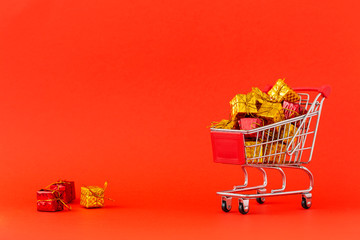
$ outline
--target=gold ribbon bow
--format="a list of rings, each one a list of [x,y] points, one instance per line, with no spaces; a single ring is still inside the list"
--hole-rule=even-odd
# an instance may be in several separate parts
[[[256,99],[253,94],[238,94],[230,101],[231,111],[231,115],[232,119],[235,119],[238,113],[244,113],[247,115],[252,115],[257,113]]]
[[[115,200],[105,197],[104,198],[104,193],[107,187],[107,183],[106,181],[103,188],[95,186],[82,186],[81,189],[80,205],[86,207],[86,208],[99,207],[103,207],[104,205],[104,199],[111,200],[109,201],[113,201]]]
[[[91,194],[97,198],[101,198],[106,199],[112,201],[116,201],[114,200],[113,199],[102,196],[99,195],[91,190],[88,186],[83,186],[86,188],[91,192]],[[107,187],[107,182],[104,183],[103,194],[104,194]]]
[[[69,185],[69,183],[63,180],[59,180],[55,182],[50,184],[45,188],[44,189],[48,190],[52,185],[57,184],[61,184],[66,183],[64,184],[68,183]]]

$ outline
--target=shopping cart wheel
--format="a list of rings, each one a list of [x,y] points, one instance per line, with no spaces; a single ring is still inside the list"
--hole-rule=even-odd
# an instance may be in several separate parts
[[[249,201],[248,199],[244,200],[243,199],[239,199],[239,212],[244,215],[248,213],[249,211]]]
[[[265,202],[265,198],[259,198],[261,197],[257,198],[256,199],[256,200],[259,204],[263,204]]]
[[[227,197],[223,196],[222,199],[222,210],[225,212],[229,212],[231,209],[232,198],[231,197]]]
[[[231,209],[231,205],[227,205],[226,202],[227,201],[222,201],[222,210],[225,212],[229,212]]]
[[[302,201],[301,204],[304,209],[309,209],[311,206],[311,198],[309,199],[304,198],[306,197],[302,197]]]
[[[259,204],[263,204],[265,201],[265,197],[259,197],[257,198],[256,199],[256,200]],[[266,189],[259,189],[258,191],[257,189],[257,194],[261,194],[266,193]]]

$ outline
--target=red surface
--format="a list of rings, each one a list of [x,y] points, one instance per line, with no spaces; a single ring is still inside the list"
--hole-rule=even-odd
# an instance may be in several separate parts
[[[267,239],[298,238],[355,239],[359,233],[358,222],[360,211],[358,201],[360,196],[358,182],[359,114],[357,110],[360,74],[359,67],[359,1],[172,1],[144,0],[124,1],[79,1],[19,0],[0,2],[0,156],[1,162],[0,239],[75,239],[121,238],[126,239],[178,239],[248,237]],[[313,160],[309,166],[315,177],[313,205],[310,210],[302,210],[299,196],[267,199],[267,203],[260,206],[251,200],[249,215],[242,216],[234,209],[229,215],[220,211],[220,199],[214,193],[241,183],[240,167],[213,163],[208,126],[213,121],[228,117],[229,111],[228,103],[235,94],[247,92],[254,86],[262,88],[284,77],[290,86],[313,86],[332,85],[333,92],[325,103]],[[74,180],[78,194],[81,185],[102,185],[106,179],[109,183],[106,195],[117,202],[108,202],[106,208],[88,210],[80,207],[77,199],[72,205],[73,210],[54,213],[36,212],[36,191],[59,179]],[[288,177],[290,187],[306,187],[306,178],[295,173]],[[280,176],[269,174],[275,187],[280,185]],[[254,185],[260,180],[251,172]]]

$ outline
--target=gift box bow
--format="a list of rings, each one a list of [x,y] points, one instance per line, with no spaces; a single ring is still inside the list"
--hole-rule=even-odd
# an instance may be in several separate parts
[[[232,118],[235,118],[238,113],[242,113],[250,115],[254,113],[257,114],[256,98],[253,94],[249,93],[250,94],[237,94],[230,102],[231,110],[231,114]]]
[[[89,191],[94,197],[99,198],[106,199],[112,201],[116,201],[114,200],[113,199],[102,196],[100,196],[104,194],[108,184],[106,181],[104,184],[103,193],[100,195],[95,192],[91,189],[91,186],[82,186],[85,188],[89,190]]]

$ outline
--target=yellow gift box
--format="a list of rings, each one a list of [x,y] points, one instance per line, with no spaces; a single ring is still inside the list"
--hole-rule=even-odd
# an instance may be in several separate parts
[[[105,196],[104,198],[104,193],[107,187],[107,182],[105,182],[104,187],[92,186],[87,186],[81,187],[80,205],[86,208],[99,208],[104,206],[104,202]],[[113,199],[106,198],[106,199],[111,200]]]
[[[236,118],[238,114],[249,115],[255,115],[257,112],[256,99],[253,94],[238,94],[230,101],[231,111],[231,115],[232,119],[236,119]]]
[[[288,124],[283,126],[277,127],[277,131],[278,131],[280,135],[279,137],[286,143],[290,143],[290,142],[295,135],[296,134],[297,128],[292,124]],[[293,143],[296,143],[297,141],[297,137],[296,137]]]
[[[214,122],[212,123],[211,128],[229,129],[233,129],[236,127],[234,127],[236,123],[236,121],[234,120],[226,120],[224,119],[219,122]]]
[[[300,100],[300,98],[298,94],[285,83],[283,79],[279,79],[272,88],[268,91],[268,95],[269,95],[271,99],[277,102],[281,102],[285,100],[289,102],[295,102]]]
[[[269,95],[264,92],[262,92],[259,88],[253,87],[251,92],[248,94],[250,94],[256,98],[256,101],[260,103],[260,105],[265,101],[270,102],[272,101]]]
[[[264,146],[264,154],[265,162],[271,164],[282,164],[286,163],[286,151],[287,145],[280,142],[274,143],[270,144],[270,143]]]
[[[257,116],[260,117],[270,120],[270,123],[273,123],[281,121],[285,118],[283,110],[282,105],[281,103],[276,103],[264,101],[258,111]]]
[[[247,160],[247,164],[253,164],[262,163],[263,161],[263,157],[262,159],[263,153],[263,149],[262,145],[257,145],[261,142],[251,141],[245,141],[245,151]],[[256,158],[254,159],[249,159],[251,158]],[[253,146],[256,145],[258,146]],[[257,158],[258,157],[260,158]]]

